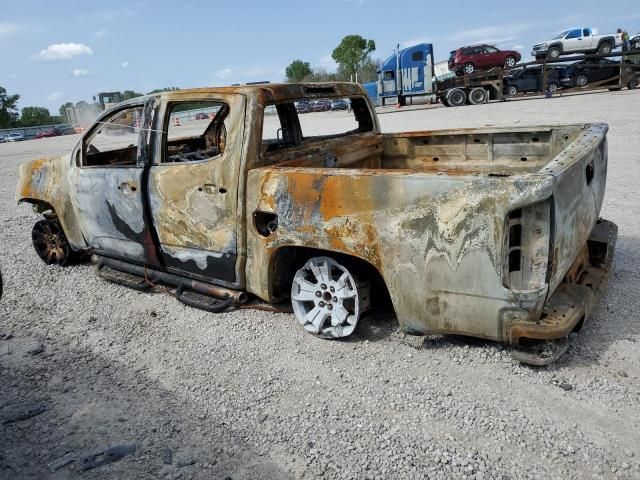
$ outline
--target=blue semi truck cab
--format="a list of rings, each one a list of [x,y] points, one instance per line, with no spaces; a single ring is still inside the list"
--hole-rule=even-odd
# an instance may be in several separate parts
[[[377,88],[377,95],[381,105],[385,105],[385,101],[391,98],[401,105],[406,105],[407,98],[417,96],[435,95],[433,44],[422,43],[403,49],[397,48],[394,54],[387,58],[383,63],[378,73]]]

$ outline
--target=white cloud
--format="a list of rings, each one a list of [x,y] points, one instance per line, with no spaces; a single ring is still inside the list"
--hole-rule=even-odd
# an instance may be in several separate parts
[[[215,73],[216,77],[223,79],[224,79],[233,73],[233,71],[232,69],[227,67]]]
[[[47,96],[47,100],[52,101],[52,102],[57,100],[62,97],[63,93],[64,92],[54,92]]]
[[[78,77],[85,76],[89,75],[89,71],[86,69],[74,69],[72,73],[74,77]]]
[[[121,67],[124,68],[128,67],[129,66],[129,62],[127,61],[125,61],[121,63]]]
[[[0,37],[9,36],[11,36],[15,34],[20,30],[20,26],[16,24],[7,22],[0,22]]]
[[[109,32],[106,30],[99,30],[95,32],[94,31],[93,36],[95,38],[102,38],[106,36]]]
[[[6,79],[13,79],[17,78],[17,76],[14,72],[13,74],[10,74],[6,76]]]
[[[45,49],[40,52],[38,56],[42,60],[58,60],[69,59],[75,56],[82,55],[93,55],[93,50],[86,45],[77,43],[60,43],[50,45]]]
[[[525,48],[524,45],[519,44],[517,45],[513,45],[512,48],[514,50],[521,50]]]

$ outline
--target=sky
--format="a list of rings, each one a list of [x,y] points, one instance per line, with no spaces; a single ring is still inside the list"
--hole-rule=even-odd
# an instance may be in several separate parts
[[[283,81],[285,67],[295,59],[307,60],[313,66],[336,70],[330,54],[345,35],[358,34],[376,42],[375,59],[386,59],[398,43],[401,47],[423,42],[433,43],[436,61],[447,59],[450,50],[473,43],[491,43],[502,49],[517,49],[527,58],[534,43],[548,39],[552,34],[575,26],[590,26],[602,33],[614,32],[620,26],[632,34],[640,32],[640,4],[636,1],[617,1],[608,12],[601,0],[537,0],[533,3],[495,0],[434,2],[423,0],[404,0],[398,3],[380,0],[362,0],[168,1],[62,1],[0,0],[0,86],[21,96],[19,106],[45,106],[55,115],[63,102],[90,101],[97,92],[129,89],[145,93],[153,89],[174,86],[182,88],[225,85],[255,81]]]

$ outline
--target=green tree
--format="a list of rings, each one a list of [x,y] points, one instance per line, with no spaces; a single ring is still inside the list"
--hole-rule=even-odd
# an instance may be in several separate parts
[[[304,62],[301,60],[294,60],[290,65],[286,67],[285,73],[287,78],[287,81],[291,83],[295,83],[302,82],[306,78],[312,75],[313,73],[309,62]]]
[[[342,40],[340,44],[332,51],[332,58],[339,64],[339,71],[348,76],[355,75],[356,73],[361,72],[363,67],[370,61],[370,55],[376,48],[374,40],[368,40],[358,35],[347,35]]]
[[[174,91],[181,90],[179,89],[181,88],[173,86],[175,87],[167,87],[153,90],[148,92],[147,94],[152,94],[164,92]]]
[[[25,107],[21,110],[20,121],[19,120],[20,125],[24,127],[44,125],[51,124],[52,120],[48,108],[31,106],[29,107]]]
[[[123,95],[123,100],[128,100],[137,97],[143,96],[145,94],[137,92],[136,92],[132,90],[124,90]]]
[[[0,86],[0,128],[8,128],[14,126],[14,125],[18,118],[18,112],[17,103],[20,98],[18,94],[8,95],[6,89]]]

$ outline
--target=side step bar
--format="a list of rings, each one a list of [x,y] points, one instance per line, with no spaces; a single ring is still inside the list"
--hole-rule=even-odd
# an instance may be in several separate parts
[[[176,297],[181,303],[215,313],[221,312],[236,304],[244,304],[248,299],[247,292],[229,289],[190,279],[173,274],[152,269],[111,258],[93,255],[91,260],[96,266],[96,272],[103,279],[141,291],[147,291],[156,283],[165,283],[176,287]]]

